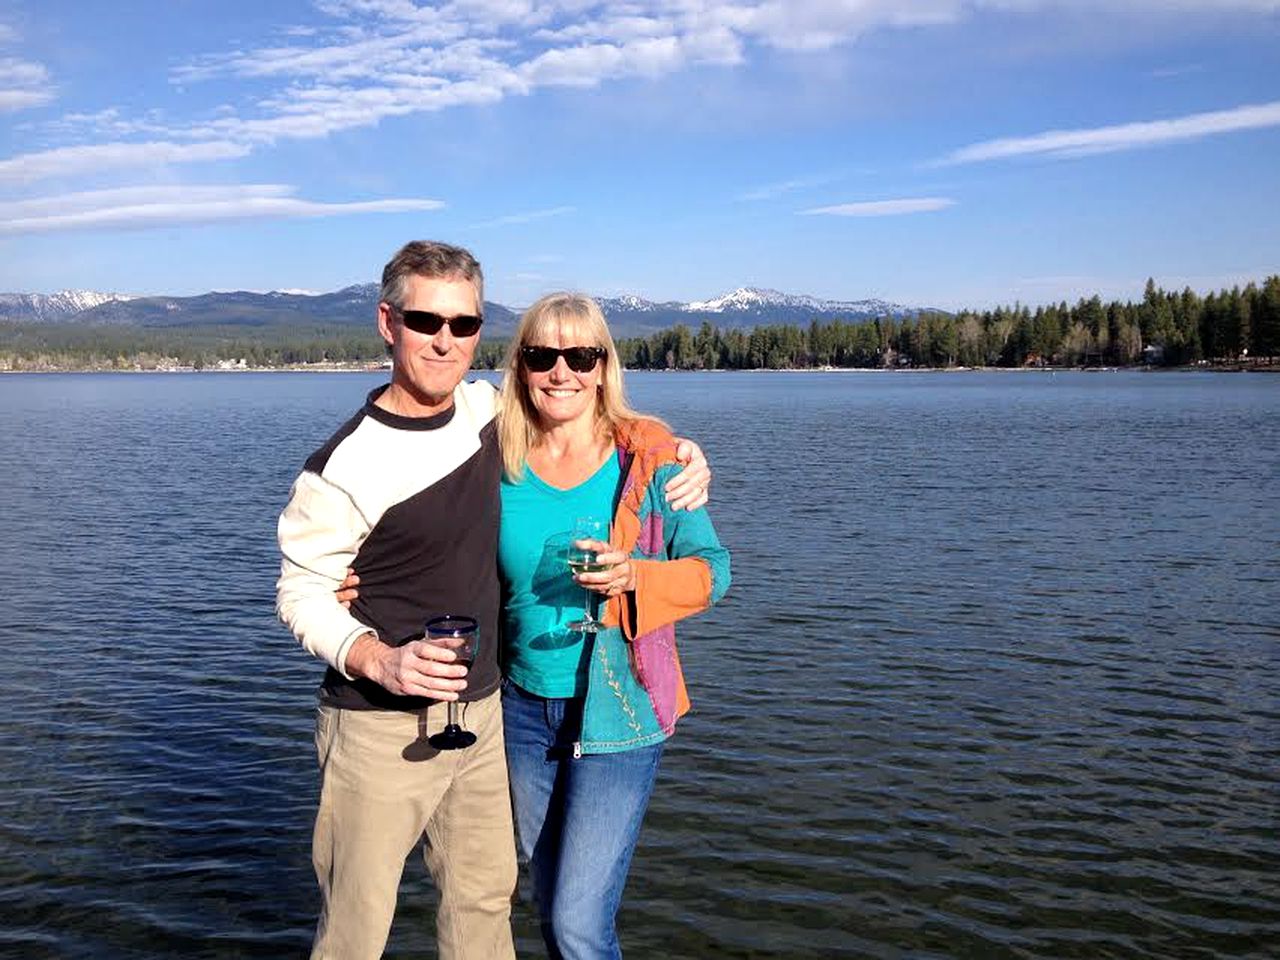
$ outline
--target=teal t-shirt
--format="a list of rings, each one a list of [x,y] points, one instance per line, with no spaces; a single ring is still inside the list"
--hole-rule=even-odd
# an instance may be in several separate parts
[[[579,632],[567,629],[565,625],[582,617],[587,592],[573,580],[567,565],[567,549],[575,519],[592,517],[610,520],[621,474],[618,456],[610,457],[593,476],[574,488],[563,491],[544,482],[526,466],[521,482],[513,483],[504,477],[501,484],[501,518],[498,555],[504,605],[502,617],[503,671],[515,684],[539,696],[559,698],[585,695],[590,649]]]

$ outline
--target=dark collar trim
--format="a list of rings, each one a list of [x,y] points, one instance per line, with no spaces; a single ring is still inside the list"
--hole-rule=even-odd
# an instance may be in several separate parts
[[[454,417],[456,410],[456,403],[450,405],[446,410],[434,415],[423,417],[413,417],[396,414],[377,406],[375,400],[390,387],[389,382],[371,391],[367,398],[364,411],[366,415],[380,423],[396,429],[407,430],[434,430],[446,426]]]

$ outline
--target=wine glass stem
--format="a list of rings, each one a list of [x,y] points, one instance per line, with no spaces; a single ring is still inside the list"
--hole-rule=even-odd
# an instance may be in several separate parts
[[[447,705],[447,726],[450,727],[456,726],[456,701],[449,701]]]

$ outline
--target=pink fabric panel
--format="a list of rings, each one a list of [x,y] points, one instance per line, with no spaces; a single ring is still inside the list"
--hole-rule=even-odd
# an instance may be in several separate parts
[[[637,638],[632,645],[638,677],[648,692],[657,720],[663,730],[669,733],[674,729],[676,718],[676,705],[678,685],[677,663],[675,653],[674,625],[667,625]]]

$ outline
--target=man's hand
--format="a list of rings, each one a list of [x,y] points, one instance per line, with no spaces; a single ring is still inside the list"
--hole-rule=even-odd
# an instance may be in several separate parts
[[[666,484],[664,492],[670,506],[675,510],[693,510],[704,506],[708,501],[708,490],[711,479],[711,470],[701,448],[691,440],[677,438],[677,461],[685,465],[684,469]]]
[[[372,632],[360,636],[348,652],[345,663],[346,672],[351,676],[369,678],[395,695],[419,696],[441,701],[458,700],[458,692],[466,688],[467,668],[453,662],[458,658],[452,650],[420,640],[407,643],[399,647],[390,647],[384,644]]]

